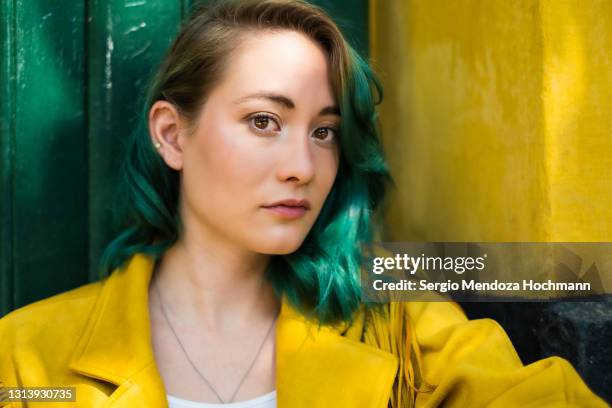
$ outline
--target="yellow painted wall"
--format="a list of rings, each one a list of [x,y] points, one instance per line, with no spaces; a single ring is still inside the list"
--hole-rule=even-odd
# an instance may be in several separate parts
[[[602,0],[479,0],[370,0],[370,41],[372,62],[383,83],[386,98],[380,108],[384,144],[398,188],[390,198],[387,216],[387,239],[395,241],[612,241],[612,1]]]

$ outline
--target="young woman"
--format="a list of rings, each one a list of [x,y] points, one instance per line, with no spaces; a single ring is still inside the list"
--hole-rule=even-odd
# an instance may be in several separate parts
[[[116,205],[124,205],[125,231],[107,247],[102,264],[109,277],[15,311],[0,321],[0,380],[6,387],[75,387],[75,401],[52,406],[105,407],[298,407],[525,406],[603,406],[565,360],[554,357],[523,367],[501,327],[491,320],[468,321],[457,304],[447,302],[362,304],[359,275],[360,247],[373,239],[376,213],[390,179],[377,134],[375,104],[381,100],[380,86],[366,63],[351,49],[332,20],[318,8],[298,0],[228,0],[195,11],[180,32],[151,84],[145,108],[145,128],[133,138],[123,173],[125,188]]]

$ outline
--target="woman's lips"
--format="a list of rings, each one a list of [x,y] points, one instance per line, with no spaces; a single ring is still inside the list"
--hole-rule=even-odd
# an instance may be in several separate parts
[[[263,207],[266,209],[283,218],[292,219],[298,218],[303,216],[307,211],[305,207],[299,206],[295,206],[277,205],[275,206]]]

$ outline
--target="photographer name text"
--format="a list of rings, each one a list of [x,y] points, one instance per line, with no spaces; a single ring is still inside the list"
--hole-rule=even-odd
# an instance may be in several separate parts
[[[422,279],[418,281],[410,280],[402,280],[394,282],[384,282],[381,278],[373,281],[372,285],[375,290],[380,291],[435,291],[439,292],[464,291],[591,291],[591,284],[587,282],[556,282],[549,280],[543,282],[532,280],[523,280],[520,282],[507,282],[495,280],[490,282],[481,282],[473,280],[462,280],[459,282],[450,281],[442,282],[432,282]]]

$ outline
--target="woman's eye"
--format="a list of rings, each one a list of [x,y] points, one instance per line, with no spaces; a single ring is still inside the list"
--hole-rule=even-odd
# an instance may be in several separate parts
[[[280,129],[274,118],[269,115],[257,114],[250,118],[249,122],[252,123],[253,127],[258,131],[264,132],[273,131],[279,131]],[[276,125],[276,129],[274,129],[274,125]]]
[[[332,143],[336,142],[338,131],[336,128],[330,127],[323,127],[315,130],[314,135],[316,138],[324,141]]]

